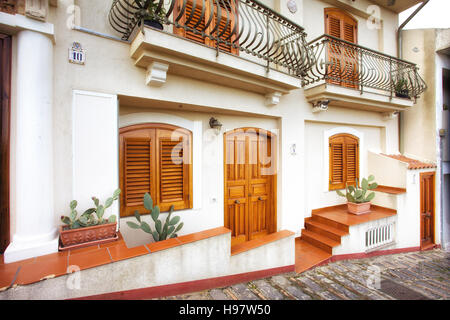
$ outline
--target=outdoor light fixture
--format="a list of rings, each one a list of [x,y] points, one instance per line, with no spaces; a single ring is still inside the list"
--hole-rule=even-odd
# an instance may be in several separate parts
[[[332,101],[328,100],[321,100],[314,103],[312,103],[313,107],[312,111],[313,113],[322,111],[326,111],[328,108],[328,104]]]
[[[222,125],[216,118],[212,117],[211,117],[209,121],[209,124],[211,128],[216,130],[216,135],[219,135],[221,130]]]

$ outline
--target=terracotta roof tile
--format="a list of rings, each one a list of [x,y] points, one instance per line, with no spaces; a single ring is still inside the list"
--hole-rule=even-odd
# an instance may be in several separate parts
[[[424,162],[414,159],[406,157],[402,155],[390,155],[382,154],[385,156],[404,162],[408,163],[408,168],[406,169],[412,170],[417,169],[436,168],[436,165],[432,163],[428,163]]]

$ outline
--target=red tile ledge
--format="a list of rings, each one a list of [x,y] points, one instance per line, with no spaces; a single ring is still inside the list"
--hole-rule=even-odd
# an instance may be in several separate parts
[[[171,248],[186,244],[216,236],[231,232],[232,231],[224,227],[215,228],[202,231],[181,236],[161,241],[146,244],[146,248],[147,247],[151,253]]]
[[[295,234],[295,233],[288,230],[283,230],[281,231],[269,234],[260,238],[252,240],[232,246],[231,249],[231,256],[239,254],[256,248],[281,239],[286,238]]]

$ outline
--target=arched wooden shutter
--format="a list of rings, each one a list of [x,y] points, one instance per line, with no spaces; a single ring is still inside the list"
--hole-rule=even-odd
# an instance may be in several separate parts
[[[330,138],[329,146],[330,162],[329,160],[330,166],[330,190],[341,189],[345,187],[344,174],[344,166],[345,162],[344,149],[344,144],[345,142],[343,137],[339,137]]]
[[[120,212],[121,216],[128,216],[133,214],[136,209],[141,213],[148,213],[143,206],[143,197],[146,192],[150,193],[154,204],[159,206],[161,211],[168,211],[171,205],[174,205],[175,210],[192,208],[192,171],[191,154],[192,136],[190,131],[175,126],[160,124],[144,124],[125,127],[120,130],[120,173],[119,177],[121,192]]]
[[[175,131],[160,129],[157,132],[159,165],[158,163],[159,183],[157,203],[160,207],[161,211],[165,211],[169,210],[170,206],[174,205],[175,210],[189,208],[191,200],[190,181],[191,177],[190,168],[191,159],[189,146],[191,145],[190,136],[184,132],[178,130],[174,132]]]
[[[359,177],[359,156],[358,139],[350,136],[346,136],[345,139],[345,147],[346,157],[345,155],[346,165],[345,167],[346,171],[346,177],[347,185],[355,185],[356,181]]]
[[[358,79],[358,57],[357,50],[353,49],[351,45],[345,44],[341,45],[335,42],[331,41],[328,50],[328,59],[330,64],[328,70],[328,77],[329,75],[328,83],[330,83],[352,88],[356,88],[359,86],[355,83]],[[356,44],[357,44],[357,20],[352,17],[348,14],[341,10],[336,8],[325,8],[325,33],[337,38]]]
[[[347,185],[355,185],[358,178],[359,180],[359,147],[358,138],[348,134],[338,134],[329,138],[329,190],[344,189],[347,182]]]

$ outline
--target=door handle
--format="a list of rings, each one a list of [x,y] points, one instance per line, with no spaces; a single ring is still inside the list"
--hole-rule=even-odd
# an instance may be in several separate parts
[[[240,201],[239,200],[235,200],[235,204],[240,204]]]
[[[258,200],[262,200],[264,199],[260,196],[259,195]]]

